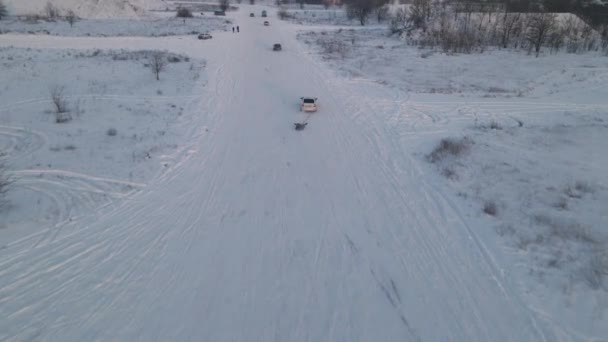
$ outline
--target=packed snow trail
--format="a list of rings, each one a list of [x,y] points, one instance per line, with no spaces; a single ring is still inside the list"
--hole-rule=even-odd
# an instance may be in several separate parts
[[[291,31],[271,15],[271,27],[264,27],[260,18],[248,18],[249,6],[234,14],[242,32],[215,34],[212,42],[181,41],[179,49],[208,59],[210,78],[199,102],[194,148],[188,159],[115,209],[91,221],[78,221],[79,228],[35,247],[15,245],[0,252],[0,340],[278,341],[538,341],[554,339],[515,294],[447,198],[427,183],[407,150],[388,134],[373,106],[324,79],[323,67],[301,54]],[[294,132],[293,123],[303,118],[297,107],[299,96],[319,96],[320,111],[311,118],[306,131]],[[285,46],[282,52],[270,51],[277,41]]]

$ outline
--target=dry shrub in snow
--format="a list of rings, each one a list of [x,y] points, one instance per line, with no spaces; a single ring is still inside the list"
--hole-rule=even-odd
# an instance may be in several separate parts
[[[6,205],[6,195],[9,190],[12,183],[13,183],[13,179],[8,173],[7,168],[4,162],[5,154],[0,151],[0,209]]]
[[[344,41],[334,38],[326,40],[327,39],[318,39],[318,43],[321,47],[324,55],[330,57],[334,57],[336,56],[340,58],[345,58],[349,50],[348,45]]]
[[[491,216],[495,216],[498,214],[498,210],[497,206],[495,202],[490,200],[491,201],[487,201],[484,203],[483,212]]]
[[[578,199],[582,198],[585,194],[590,194],[595,192],[595,188],[590,184],[586,182],[581,181],[577,181],[574,185],[570,185],[566,186],[564,192],[568,197]]]
[[[442,139],[437,147],[427,156],[427,160],[433,163],[439,162],[449,156],[456,157],[460,156],[469,150],[473,142],[470,138],[466,137],[458,139],[448,138]]]
[[[604,285],[605,281],[608,277],[608,251],[604,248],[597,248],[594,252],[587,266],[583,271],[583,275],[587,283],[591,288],[595,289],[599,289]]]
[[[534,215],[534,220],[537,224],[548,228],[548,237],[565,241],[571,241],[594,244],[597,244],[601,241],[594,235],[589,227],[584,226],[575,222],[569,222],[564,219],[559,219],[546,215],[540,214],[535,216]]]
[[[110,136],[116,136],[117,134],[117,130],[115,128],[111,128],[107,130],[107,135]]]
[[[280,8],[277,13],[279,19],[283,20],[287,19],[291,17],[287,11],[283,8]]]
[[[72,118],[68,108],[68,103],[67,99],[65,95],[65,88],[61,86],[53,86],[50,90],[50,94],[53,105],[55,110],[56,122],[61,123],[69,122]]]
[[[182,7],[178,8],[176,13],[176,17],[183,18],[189,18],[193,17],[192,11],[190,9]]]

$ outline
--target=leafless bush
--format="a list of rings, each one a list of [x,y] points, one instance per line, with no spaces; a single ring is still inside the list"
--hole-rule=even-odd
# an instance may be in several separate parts
[[[608,253],[605,248],[597,248],[593,253],[591,257],[590,261],[587,266],[583,271],[583,275],[586,281],[592,289],[597,289],[601,288],[604,284],[604,280],[608,277]]]
[[[490,129],[495,130],[502,130],[502,126],[497,122],[496,121],[492,121],[490,124]]]
[[[322,39],[319,40],[319,44],[321,47],[324,55],[329,56],[337,56],[341,58],[345,58],[348,53],[349,49],[348,45],[341,40],[333,38],[328,40]]]
[[[469,137],[465,137],[460,139],[446,138],[441,140],[438,146],[427,156],[427,160],[432,163],[435,163],[444,159],[449,156],[457,157],[460,156],[469,150],[473,142]]]
[[[181,62],[181,60],[178,56],[174,55],[171,55],[167,57],[167,61],[170,63],[177,63]]]
[[[388,17],[389,15],[389,7],[385,5],[384,6],[378,7],[375,11],[376,19],[378,23],[384,22]]]
[[[577,181],[574,185],[570,185],[566,186],[564,192],[568,197],[573,198],[579,199],[583,197],[583,195],[596,192],[592,185],[586,182],[581,181]]]
[[[280,8],[277,13],[278,18],[282,20],[286,20],[287,19],[291,17],[285,8]]]
[[[50,94],[52,102],[54,106],[55,111],[56,123],[63,123],[68,122],[73,118],[69,112],[68,106],[68,102],[65,93],[65,88],[61,86],[53,86],[50,90]]]
[[[160,52],[154,52],[150,58],[149,62],[149,66],[155,76],[157,81],[160,80],[160,73],[165,70],[166,66],[166,63],[165,54]]]
[[[447,167],[442,170],[442,175],[447,178],[453,180],[457,179],[458,177],[457,173],[456,172],[453,168],[449,167]]]
[[[549,229],[549,237],[567,241],[574,241],[595,244],[599,243],[599,240],[593,234],[589,228],[580,224],[573,222],[569,222],[565,219],[561,220],[547,215],[540,214],[534,216],[534,222]]]
[[[413,0],[409,14],[409,21],[413,24],[414,28],[419,29],[426,31],[428,26],[428,21],[430,21],[432,17],[432,4],[431,0]]]
[[[14,180],[8,173],[6,165],[4,162],[5,157],[5,153],[0,153],[0,209],[6,205],[6,196],[8,191],[9,191]]]
[[[193,17],[192,11],[188,8],[182,7],[177,8],[176,17],[181,18],[189,18]]]
[[[483,212],[491,216],[495,216],[498,214],[498,210],[497,206],[495,202],[491,200],[484,202]]]
[[[57,19],[60,15],[60,10],[53,4],[49,1],[46,5],[44,11],[45,14],[47,18],[53,20],[53,19]]]

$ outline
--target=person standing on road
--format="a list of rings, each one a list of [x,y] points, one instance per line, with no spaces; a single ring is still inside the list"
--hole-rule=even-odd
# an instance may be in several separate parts
[[[235,27],[232,27],[232,31],[234,34],[235,30]]]
[[[239,26],[236,27],[237,33],[241,31],[239,31]]]

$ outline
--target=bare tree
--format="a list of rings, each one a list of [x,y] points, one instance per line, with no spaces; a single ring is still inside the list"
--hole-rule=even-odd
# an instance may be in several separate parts
[[[253,5],[255,4],[255,0],[249,0],[250,4]]]
[[[501,25],[500,30],[500,43],[503,48],[507,48],[510,42],[511,37],[515,30],[521,26],[521,13],[509,13],[505,11],[503,16]]]
[[[8,15],[8,11],[6,6],[3,1],[4,0],[0,0],[0,20],[4,17]]]
[[[357,18],[362,26],[366,24],[368,18],[373,12],[376,8],[384,4],[384,1],[380,2],[376,0],[345,0],[347,15],[350,18]]]
[[[428,24],[428,22],[431,18],[431,0],[414,0],[410,8],[410,17],[409,19],[413,25],[417,29],[421,29],[424,31],[426,31]]]
[[[380,6],[382,7],[378,7],[375,12],[376,16],[377,22],[380,23],[386,20],[389,15],[389,10],[388,6]]]
[[[221,10],[225,12],[227,9],[228,11],[229,5],[230,5],[229,0],[219,0],[219,5]]]
[[[66,20],[70,25],[72,28],[74,24],[78,19],[78,18],[74,11],[70,9],[67,13],[65,17]]]
[[[44,10],[47,17],[47,18],[51,19],[55,19],[59,17],[60,16],[60,12],[58,8],[53,4],[49,1],[46,5]]]
[[[389,25],[389,29],[391,33],[396,34],[394,33],[400,34],[411,31],[415,27],[410,19],[411,16],[408,8],[399,8],[396,12],[391,18]]]
[[[540,49],[550,35],[554,28],[556,24],[556,15],[552,13],[536,13],[531,15],[529,20],[527,34],[526,38],[535,50],[536,57],[538,57],[540,53]]]
[[[156,52],[151,56],[149,65],[156,78],[157,81],[160,80],[160,73],[165,70],[167,61],[166,63],[165,55],[160,52]]]
[[[52,101],[55,111],[56,123],[63,123],[68,122],[72,120],[72,116],[69,112],[68,103],[67,99],[65,95],[65,88],[62,86],[53,86],[50,90],[51,101]]]
[[[300,9],[304,9],[305,1],[306,0],[296,0],[296,1],[299,5]]]

